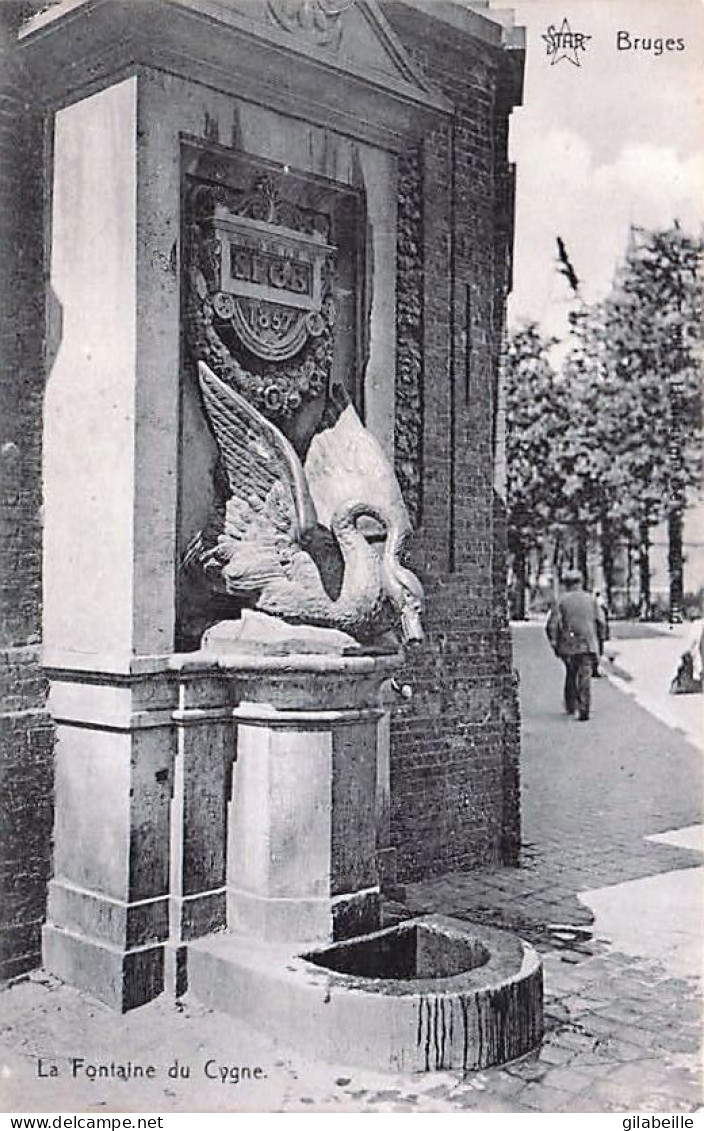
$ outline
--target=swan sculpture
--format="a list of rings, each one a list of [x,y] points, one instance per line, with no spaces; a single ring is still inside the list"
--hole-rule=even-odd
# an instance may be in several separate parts
[[[362,425],[351,404],[346,407],[334,425],[314,437],[305,469],[291,442],[247,400],[199,361],[198,368],[201,393],[227,478],[229,498],[212,523],[193,540],[183,562],[188,569],[198,568],[213,593],[239,607],[250,607],[293,623],[335,628],[367,644],[387,630],[395,612],[404,643],[422,640],[423,589],[413,573],[401,565],[400,555],[410,527],[396,479],[377,442]],[[386,530],[382,543],[368,539],[360,525],[360,518],[372,519],[378,531]]]

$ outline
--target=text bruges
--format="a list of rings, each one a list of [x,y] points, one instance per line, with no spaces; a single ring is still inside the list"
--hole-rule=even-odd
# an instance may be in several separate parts
[[[656,57],[668,52],[680,52],[685,50],[685,41],[682,37],[674,38],[659,38],[632,36],[629,32],[621,30],[617,32],[616,45],[618,51],[647,52],[652,52]]]

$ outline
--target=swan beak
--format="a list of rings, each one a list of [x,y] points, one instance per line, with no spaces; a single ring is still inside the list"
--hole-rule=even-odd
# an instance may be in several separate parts
[[[424,631],[421,623],[419,611],[409,609],[402,612],[401,619],[402,640],[404,645],[418,644],[422,643],[425,637]]]

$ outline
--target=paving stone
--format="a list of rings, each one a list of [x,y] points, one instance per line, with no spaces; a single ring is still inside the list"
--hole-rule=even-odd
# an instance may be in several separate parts
[[[614,1110],[620,1110],[621,1105],[616,1105],[612,1106],[596,1094],[592,1089],[587,1092],[582,1092],[572,1095],[561,1110],[565,1113],[599,1113]]]
[[[551,1028],[571,1023],[572,1015],[570,1008],[566,1003],[564,998],[545,1007],[544,1012],[546,1023],[549,1023]]]
[[[581,1023],[585,1024],[585,1015],[597,1015],[598,1011],[609,1003],[601,999],[591,997],[587,995],[576,995],[572,994],[562,999],[561,1004],[569,1011],[569,1015],[573,1018],[579,1017]]]
[[[515,1072],[509,1067],[508,1069],[496,1070],[492,1071],[486,1090],[490,1095],[497,1095],[502,1098],[517,1097],[522,1094],[526,1084],[532,1077],[521,1072]]]
[[[465,1089],[457,1088],[451,1095],[447,1101],[454,1107],[464,1109],[480,1110],[483,1098],[480,1092],[470,1089]]]
[[[636,1007],[628,1008],[617,1000],[602,1006],[596,1007],[594,1012],[616,1026],[633,1027],[639,1027],[644,1015],[642,1010]]]
[[[595,1037],[578,1029],[570,1028],[564,1028],[555,1032],[552,1036],[554,1043],[560,1047],[576,1052],[588,1050],[593,1050],[595,1042]]]
[[[676,1029],[666,1032],[656,1032],[653,1043],[654,1047],[665,1050],[669,1053],[685,1053],[698,1051],[701,1047],[701,1040],[688,1033],[683,1033]]]
[[[573,1098],[569,1092],[553,1087],[546,1081],[537,1084],[531,1083],[526,1085],[521,1096],[521,1102],[536,1111],[551,1113],[557,1113],[563,1111]]]
[[[507,1067],[506,1072],[514,1077],[526,1082],[536,1082],[542,1080],[545,1076],[549,1069],[549,1066],[543,1062],[538,1060],[537,1055],[529,1060],[517,1061]]]
[[[576,1050],[551,1042],[545,1041],[540,1052],[540,1061],[550,1066],[562,1066],[572,1061],[576,1054]]]
[[[623,1031],[624,1026],[620,1026],[605,1016],[592,1012],[588,1012],[580,1017],[580,1022],[585,1033],[597,1038],[607,1038],[613,1035],[618,1031]]]
[[[625,1040],[621,1040],[615,1037],[597,1038],[591,1051],[586,1050],[576,1054],[573,1063],[577,1064],[584,1063],[597,1063],[603,1065],[610,1065],[642,1060],[648,1055],[647,1051],[643,1048]]]
[[[586,1088],[591,1086],[599,1074],[598,1068],[591,1066],[576,1068],[570,1064],[565,1066],[552,1069],[546,1077],[545,1082],[554,1088],[565,1091],[572,1095],[582,1091]]]

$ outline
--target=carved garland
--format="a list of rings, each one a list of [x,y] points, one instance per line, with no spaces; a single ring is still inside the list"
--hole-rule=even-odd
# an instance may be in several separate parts
[[[268,0],[268,10],[272,21],[278,26],[291,33],[302,34],[321,46],[339,47],[342,30],[341,16],[345,10],[351,7],[353,0]]]
[[[335,305],[332,294],[335,250],[329,246],[329,218],[282,200],[271,177],[262,177],[248,193],[220,185],[196,186],[188,201],[188,279],[186,305],[186,323],[189,345],[195,359],[201,359],[275,423],[293,417],[304,403],[320,396],[328,389],[332,364]]]
[[[396,318],[397,352],[395,392],[395,470],[411,520],[416,528],[420,525],[422,510],[422,439],[423,417],[422,385],[423,369],[423,188],[420,149],[415,149],[399,157],[398,180],[397,278]]]

